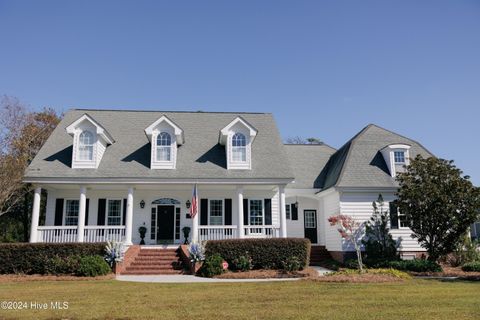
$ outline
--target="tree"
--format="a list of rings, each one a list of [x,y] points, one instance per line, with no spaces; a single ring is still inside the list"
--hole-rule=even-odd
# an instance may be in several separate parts
[[[365,232],[365,239],[361,241],[365,249],[365,260],[368,266],[375,266],[387,261],[398,260],[398,254],[397,252],[398,244],[393,238],[389,231],[390,231],[389,226],[390,215],[388,210],[384,210],[384,201],[382,195],[379,195],[377,201],[372,202],[373,210],[372,218],[366,223]]]
[[[399,213],[404,214],[408,225],[413,232],[412,237],[417,239],[423,248],[427,250],[429,260],[436,261],[441,257],[453,251],[467,231],[470,225],[479,218],[480,198],[480,188],[475,187],[470,181],[468,176],[463,176],[463,172],[454,165],[452,161],[431,157],[426,159],[418,155],[406,169],[404,173],[399,174],[397,178],[400,185],[398,193],[398,203]]]
[[[323,143],[320,139],[312,137],[308,138],[304,138],[299,136],[294,136],[296,137],[291,137],[286,139],[286,143],[289,144],[321,144]]]
[[[365,229],[365,222],[361,223],[357,221],[352,217],[347,215],[337,215],[327,218],[331,226],[337,226],[337,229],[343,239],[344,239],[348,242],[352,243],[355,249],[360,272],[363,272],[363,264],[361,250],[361,242],[364,235]]]

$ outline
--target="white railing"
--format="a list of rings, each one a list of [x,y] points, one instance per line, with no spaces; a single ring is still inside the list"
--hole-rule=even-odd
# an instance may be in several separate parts
[[[38,226],[38,242],[49,243],[56,243],[77,242],[77,226]]]
[[[260,225],[256,226],[245,226],[244,229],[244,234],[246,238],[278,238],[280,234],[280,230],[279,227],[270,225]]]
[[[229,225],[230,226],[199,226],[199,241],[213,240],[217,240],[232,239],[237,238],[237,226],[233,226]]]
[[[88,243],[99,242],[104,242],[108,241],[123,242],[125,241],[125,226],[85,226],[84,242],[90,242]]]
[[[77,226],[38,226],[38,242],[47,243],[60,243],[77,242]],[[110,241],[121,242],[125,241],[125,226],[85,226],[84,235],[84,242],[90,243],[97,242],[103,242]]]

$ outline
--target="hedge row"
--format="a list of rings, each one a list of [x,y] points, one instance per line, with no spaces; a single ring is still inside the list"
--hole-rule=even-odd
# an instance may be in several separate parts
[[[415,272],[441,272],[442,270],[441,266],[434,261],[418,259],[411,260],[407,260],[391,261],[387,263],[388,267],[399,270]]]
[[[309,239],[291,238],[273,238],[271,239],[245,239],[217,240],[207,241],[205,249],[207,258],[216,254],[220,255],[224,259],[230,264],[232,264],[241,257],[245,257],[250,259],[254,269],[284,269],[286,264],[293,259],[298,260],[301,270],[309,265],[310,250],[311,246]]]
[[[105,250],[105,243],[80,243],[58,244],[32,243],[9,243],[5,244],[0,244],[0,274],[24,273],[27,274],[48,274],[52,268],[52,264],[57,265],[56,261],[61,260],[66,261],[72,257],[95,256],[99,256],[103,257]]]

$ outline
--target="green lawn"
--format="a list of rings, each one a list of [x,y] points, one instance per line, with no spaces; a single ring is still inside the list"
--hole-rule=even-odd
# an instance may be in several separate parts
[[[35,301],[39,302],[64,301],[69,302],[69,309],[60,311],[28,310],[0,310],[0,318],[33,319],[59,318],[80,319],[84,318],[165,319],[361,319],[480,319],[480,283],[466,282],[443,282],[431,280],[414,280],[402,283],[369,284],[322,283],[310,281],[261,283],[189,284],[154,284],[119,282],[112,280],[98,281],[54,281],[12,282],[0,283],[0,301]]]

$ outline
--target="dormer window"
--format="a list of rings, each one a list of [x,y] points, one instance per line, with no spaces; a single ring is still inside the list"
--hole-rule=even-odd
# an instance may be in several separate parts
[[[183,130],[175,124],[175,123],[165,116],[164,115],[144,130],[151,143],[151,169],[176,169],[176,162],[178,146],[182,145],[184,142]]]
[[[233,135],[232,140],[232,161],[235,162],[246,162],[247,154],[247,147],[246,138],[244,134],[238,132]]]
[[[396,177],[398,173],[405,172],[405,167],[409,165],[409,153],[410,145],[402,144],[391,144],[382,149],[381,152],[383,156],[392,177]]]
[[[395,164],[405,164],[405,151],[394,151],[394,160]]]
[[[257,130],[241,117],[237,117],[225,127],[220,130],[219,139],[219,144],[226,146],[227,169],[242,170],[249,170],[252,166],[252,144],[257,134]]]
[[[97,169],[108,146],[114,143],[112,136],[96,121],[89,115],[85,114],[66,128],[67,133],[71,135],[73,139],[72,168],[77,169]]]
[[[78,160],[83,161],[93,161],[94,147],[94,138],[93,134],[89,131],[84,131],[80,133],[79,137],[78,156]]]
[[[161,132],[157,137],[156,144],[157,142],[157,161],[171,161],[171,137],[169,133],[165,132]]]

